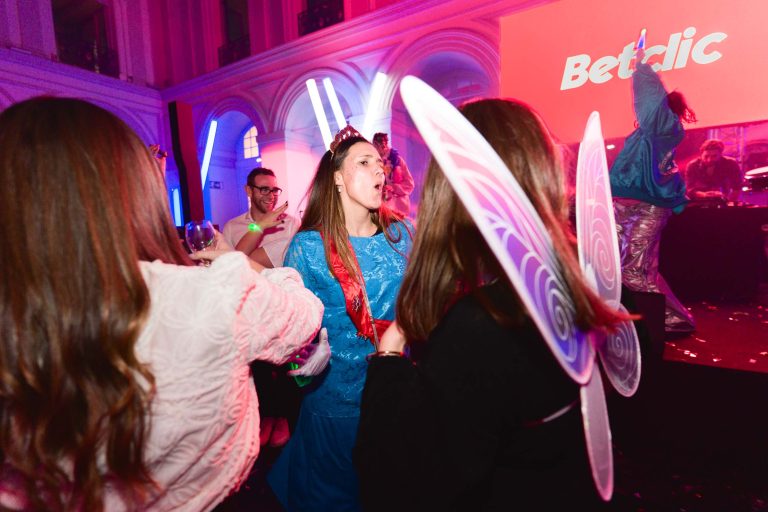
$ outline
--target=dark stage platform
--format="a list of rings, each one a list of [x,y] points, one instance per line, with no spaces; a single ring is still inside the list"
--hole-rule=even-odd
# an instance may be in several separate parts
[[[684,301],[696,319],[697,331],[687,336],[665,340],[662,351],[648,351],[639,393],[630,400],[614,395],[609,402],[616,457],[616,492],[609,510],[622,511],[754,512],[768,510],[768,283],[758,284],[756,296],[746,301],[720,300]],[[652,358],[663,355],[660,361]]]

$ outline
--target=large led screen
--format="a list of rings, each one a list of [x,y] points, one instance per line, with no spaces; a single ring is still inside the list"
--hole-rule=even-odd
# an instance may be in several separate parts
[[[633,129],[630,63],[634,45],[642,28],[647,30],[646,50],[649,61],[660,75],[668,91],[676,89],[683,93],[700,120],[693,127],[720,126],[768,119],[768,0],[736,0],[730,1],[698,0],[562,0],[530,8],[501,19],[501,91],[504,96],[517,98],[530,104],[540,112],[556,136],[565,143],[580,140],[588,116],[593,109],[600,112],[606,139],[626,135]]]

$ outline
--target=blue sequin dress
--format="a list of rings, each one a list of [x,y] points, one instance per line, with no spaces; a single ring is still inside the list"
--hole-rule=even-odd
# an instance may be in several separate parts
[[[327,330],[332,353],[329,367],[307,387],[295,431],[268,476],[269,483],[280,501],[288,511],[360,511],[357,477],[352,462],[352,451],[356,438],[361,397],[367,370],[366,356],[374,350],[371,342],[356,335],[357,330],[347,313],[342,288],[330,271],[326,262],[322,239],[317,231],[301,231],[295,236],[286,252],[285,265],[299,270],[305,285],[326,305],[322,324]],[[396,236],[400,232],[400,240],[392,247],[381,232],[369,237],[349,237],[361,269],[373,315],[377,319],[394,320],[395,302],[406,267],[406,257],[411,247],[411,238],[403,224],[394,224],[389,230]]]

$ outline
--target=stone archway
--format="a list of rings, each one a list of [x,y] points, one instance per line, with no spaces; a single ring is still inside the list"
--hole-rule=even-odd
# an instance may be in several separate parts
[[[456,51],[444,50],[424,55],[408,67],[403,69],[401,76],[412,75],[423,80],[439,92],[455,106],[469,99],[495,95],[498,89],[498,79],[495,74],[489,75],[487,68],[473,56]],[[392,98],[391,111],[391,144],[406,156],[408,165],[415,182],[415,188],[411,196],[412,214],[416,212],[427,167],[430,157],[430,153],[404,106],[400,96],[397,92]]]
[[[206,182],[202,185],[207,214],[213,222],[221,227],[230,219],[244,212],[248,207],[247,198],[243,190],[247,175],[253,167],[261,166],[262,162],[255,158],[245,158],[243,147],[243,136],[254,125],[260,137],[265,131],[265,125],[258,111],[247,99],[239,97],[228,97],[218,102],[206,112],[201,113],[196,124],[199,128],[197,133],[200,162],[202,166],[210,125],[215,120],[217,125]]]
[[[320,68],[305,72],[285,82],[289,84],[280,92],[281,101],[275,111],[274,120],[275,130],[265,150],[265,160],[274,161],[282,174],[287,192],[286,197],[289,202],[289,211],[298,216],[302,214],[306,200],[306,195],[320,159],[327,149],[319,128],[317,118],[306,85],[307,80],[314,79],[317,85],[323,108],[332,136],[338,131],[339,127],[332,110],[328,95],[322,82],[326,78],[330,79],[341,107],[343,123],[361,124],[364,114],[363,92],[367,86],[367,80],[359,71],[350,67]]]

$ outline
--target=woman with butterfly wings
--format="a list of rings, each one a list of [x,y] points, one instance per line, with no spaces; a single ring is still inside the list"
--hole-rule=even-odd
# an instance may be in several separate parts
[[[514,245],[524,246],[530,255],[515,272],[532,293],[520,294],[520,283],[514,283],[477,225],[438,164],[433,159],[428,170],[417,219],[419,229],[397,305],[397,322],[384,333],[378,356],[371,359],[362,405],[355,460],[360,475],[363,504],[367,510],[520,510],[599,509],[600,500],[592,485],[579,405],[580,385],[589,381],[595,352],[582,333],[592,330],[609,330],[629,317],[606,305],[583,279],[568,223],[563,177],[556,148],[543,122],[527,105],[509,100],[492,99],[465,104],[460,111],[487,140],[520,185],[536,212],[532,216],[506,215],[504,209],[514,198],[500,196],[501,187],[480,175],[463,183],[475,187],[482,214],[507,246],[501,251],[520,252]],[[488,164],[478,142],[462,138],[468,133],[439,118],[418,126],[423,134],[438,132],[440,142],[429,147],[443,146],[464,175]],[[401,355],[406,343],[424,354],[416,366]],[[558,350],[549,350],[541,333],[550,328]],[[530,312],[549,308],[550,318],[542,320]],[[541,226],[522,225],[539,217]]]

